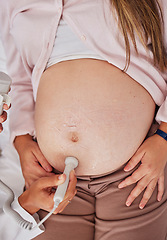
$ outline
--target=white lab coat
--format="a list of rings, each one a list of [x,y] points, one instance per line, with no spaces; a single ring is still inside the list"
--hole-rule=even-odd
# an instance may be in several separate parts
[[[8,143],[5,147],[6,148],[2,151],[2,155],[0,157],[0,179],[14,191],[16,197],[13,203],[12,204],[12,208],[15,210],[26,220],[33,223],[33,227],[34,226],[39,222],[39,220],[37,213],[32,216],[25,211],[19,204],[17,198],[22,192],[24,185],[24,181],[22,176],[21,169],[19,162],[18,156],[14,148],[11,144]],[[44,227],[42,226],[33,231],[25,230],[18,226],[16,222],[9,216],[4,213],[3,210],[3,205],[7,198],[6,199],[6,194],[4,193],[0,190],[0,240],[28,240],[33,238],[40,234],[44,231]]]

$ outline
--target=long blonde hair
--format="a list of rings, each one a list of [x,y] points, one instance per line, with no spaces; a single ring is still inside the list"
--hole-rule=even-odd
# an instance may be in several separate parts
[[[165,71],[167,64],[167,59],[166,57],[163,36],[163,18],[160,6],[157,0],[109,0],[116,11],[118,16],[118,20],[119,26],[123,34],[126,48],[126,65],[123,71],[126,71],[129,65],[130,61],[130,47],[129,38],[130,36],[137,53],[137,48],[136,43],[135,34],[136,32],[138,36],[143,45],[147,48],[147,43],[149,38],[151,41],[151,48],[153,55],[154,65],[158,67],[161,71]]]

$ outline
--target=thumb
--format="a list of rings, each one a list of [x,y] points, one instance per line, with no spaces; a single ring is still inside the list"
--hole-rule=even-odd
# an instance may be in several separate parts
[[[124,168],[124,171],[129,171],[133,169],[135,166],[136,168],[136,166],[142,159],[145,153],[141,152],[139,154],[138,150],[132,157]]]
[[[37,182],[39,188],[41,189],[45,188],[54,187],[62,184],[62,182],[63,184],[66,178],[65,174],[60,174],[62,175],[54,175],[47,177],[43,177],[37,180],[38,184]]]

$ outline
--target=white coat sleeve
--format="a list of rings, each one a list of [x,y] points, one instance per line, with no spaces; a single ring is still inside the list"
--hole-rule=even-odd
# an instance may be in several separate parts
[[[34,238],[40,234],[43,233],[44,229],[43,225],[42,225],[34,230],[26,230],[17,225],[17,223],[9,216],[4,213],[2,207],[6,199],[4,198],[6,197],[1,191],[0,193],[0,235],[0,239],[3,240],[29,240]],[[17,199],[15,199],[15,200],[12,204],[12,208],[16,211],[26,220],[33,223],[33,228],[39,221],[39,219],[37,214],[35,214],[32,216],[23,209],[19,204]]]

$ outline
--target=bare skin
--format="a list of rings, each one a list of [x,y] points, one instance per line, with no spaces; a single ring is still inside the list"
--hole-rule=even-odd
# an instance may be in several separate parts
[[[126,74],[110,64],[103,61],[88,59],[63,62],[55,65],[47,69],[43,74],[41,78],[38,90],[36,105],[35,118],[37,139],[36,148],[40,148],[41,152],[39,156],[29,148],[26,158],[26,144],[32,142],[32,138],[28,135],[16,137],[15,144],[20,156],[23,173],[28,186],[39,176],[44,176],[51,173],[52,167],[60,171],[64,170],[64,161],[66,156],[74,156],[78,158],[79,162],[79,166],[76,170],[76,175],[91,175],[111,172],[127,162],[126,171],[134,168],[138,162],[142,163],[130,178],[119,185],[119,189],[135,182],[137,183],[136,187],[129,195],[126,205],[130,206],[134,199],[143,191],[143,198],[140,204],[140,208],[143,208],[151,196],[156,184],[158,183],[158,192],[157,199],[161,200],[163,193],[163,173],[167,158],[166,141],[160,137],[155,135],[144,142],[144,140],[154,118],[155,104],[152,98],[145,89]],[[35,155],[35,162],[39,163],[38,168],[32,167]],[[160,127],[165,130],[166,125],[164,122]],[[31,176],[27,170],[27,163],[31,172]],[[20,147],[23,138],[24,137],[24,144]]]
[[[36,133],[39,146],[42,152],[48,161],[52,166],[60,171],[64,170],[64,158],[71,155],[79,158],[79,165],[76,171],[76,175],[86,175],[101,174],[113,171],[128,161],[136,151],[144,139],[151,125],[154,115],[155,105],[152,98],[144,88],[120,70],[104,61],[94,60],[81,60],[69,61],[57,64],[49,68],[44,72],[39,85],[36,104],[35,115]]]
[[[43,209],[50,212],[52,209],[54,205],[53,198],[54,194],[53,187],[54,189],[59,185],[60,185],[65,182],[66,177],[63,173],[62,175],[52,175],[54,176],[40,178],[32,184],[30,188],[24,192],[23,193],[18,199],[21,206],[28,212],[32,215],[38,211],[39,209]],[[54,214],[56,214],[62,212],[65,207],[67,206],[74,196],[75,196],[76,192],[75,186],[77,181],[73,170],[70,174],[70,179],[68,188],[64,200],[59,205],[54,212]]]

